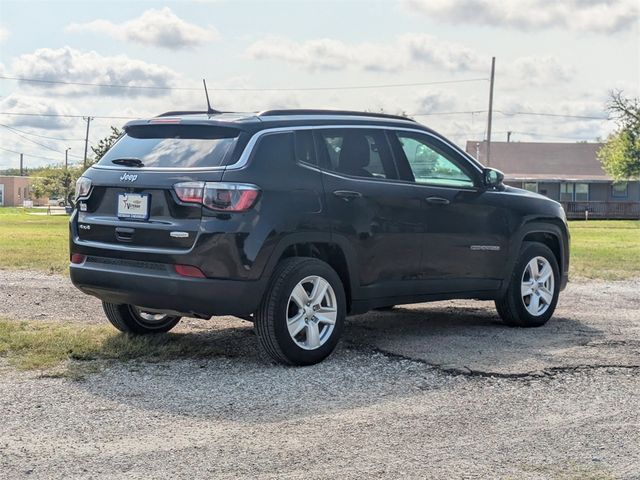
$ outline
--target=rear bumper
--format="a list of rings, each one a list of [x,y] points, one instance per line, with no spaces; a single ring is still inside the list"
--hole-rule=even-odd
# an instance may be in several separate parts
[[[131,304],[155,310],[159,310],[187,316],[207,317],[215,315],[249,315],[257,310],[264,290],[263,282],[258,281],[191,278],[178,275],[171,265],[163,264],[136,263],[89,257],[83,264],[70,264],[70,276],[73,284],[83,292],[94,296],[104,301],[117,304]]]

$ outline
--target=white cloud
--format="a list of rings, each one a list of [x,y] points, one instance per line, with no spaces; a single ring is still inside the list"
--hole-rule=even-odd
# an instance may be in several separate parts
[[[400,37],[392,44],[384,45],[370,43],[350,44],[327,38],[296,42],[285,38],[269,37],[255,42],[247,48],[246,53],[250,58],[260,60],[268,59],[284,61],[310,71],[351,69],[371,71],[394,71],[400,68],[422,67],[427,65],[450,71],[465,71],[486,68],[487,62],[486,58],[471,49],[459,44],[439,40],[432,36],[424,34],[407,34]]]
[[[408,33],[397,38],[394,42],[385,45],[372,43],[348,44],[330,39],[321,39],[298,42],[283,38],[271,37],[257,41],[248,47],[246,53],[250,58],[258,60],[279,60],[312,72],[322,70],[356,70],[378,72],[394,72],[427,68],[452,73],[472,72],[480,74],[489,74],[490,57],[461,44],[440,40],[428,34]],[[521,57],[511,62],[499,63],[497,69],[507,88],[520,88],[524,86],[544,86],[564,83],[572,79],[574,74],[573,67],[564,63],[554,56],[542,56]]]
[[[14,60],[12,64],[13,75],[47,81],[68,81],[84,83],[111,84],[144,87],[170,87],[178,77],[176,73],[167,67],[130,58],[124,55],[110,56],[103,56],[94,51],[84,52],[68,47],[58,49],[42,48],[30,54],[24,54]],[[25,87],[40,88],[45,84],[47,89],[52,89],[57,93],[67,95],[139,96],[158,96],[167,94],[167,90],[150,89],[95,87],[24,82]]]
[[[58,102],[49,98],[37,97],[12,93],[0,100],[0,111],[10,113],[28,113],[32,115],[11,115],[3,116],[3,121],[11,126],[20,127],[22,126],[55,130],[65,129],[74,123],[74,118],[60,117],[56,115],[78,115],[78,112],[71,107],[68,102]]]
[[[574,76],[575,70],[572,66],[564,64],[557,58],[553,56],[528,56],[519,58],[507,65],[506,69],[507,78],[503,84],[507,87],[512,87],[519,88],[523,86],[543,86],[564,83],[570,81]]]
[[[601,33],[613,33],[630,29],[638,22],[640,11],[638,0],[564,0],[560,1],[532,0],[403,0],[406,6],[413,10],[419,11],[433,18],[447,21],[458,24],[463,23],[494,26],[512,27],[526,30],[550,28],[564,28]]]
[[[86,23],[72,23],[65,28],[67,32],[101,32],[117,39],[170,49],[190,48],[218,38],[218,33],[216,29],[210,26],[206,28],[187,22],[177,16],[167,7],[160,9],[149,9],[136,18],[119,24],[107,20],[101,19]]]
[[[9,30],[2,26],[0,26],[0,43],[3,43],[9,36]]]

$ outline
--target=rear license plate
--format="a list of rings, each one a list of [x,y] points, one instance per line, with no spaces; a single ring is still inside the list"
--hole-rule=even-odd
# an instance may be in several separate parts
[[[119,218],[141,220],[147,220],[149,216],[149,202],[150,194],[144,194],[120,193],[118,196],[117,215]]]

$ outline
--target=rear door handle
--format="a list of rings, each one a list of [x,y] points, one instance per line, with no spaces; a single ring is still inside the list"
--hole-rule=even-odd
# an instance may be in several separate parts
[[[338,190],[333,192],[333,195],[346,201],[349,201],[357,198],[361,198],[362,196],[361,192],[351,191],[342,190]]]
[[[433,196],[425,199],[427,203],[438,205],[447,205],[451,202],[447,199],[442,197]]]

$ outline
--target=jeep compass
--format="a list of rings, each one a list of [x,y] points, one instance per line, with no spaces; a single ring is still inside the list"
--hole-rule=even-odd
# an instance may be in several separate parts
[[[102,300],[106,317],[117,329],[134,335],[169,332],[183,316],[206,319],[221,315],[234,315],[253,322],[259,345],[274,361],[303,366],[321,361],[333,351],[341,335],[346,316],[403,304],[458,298],[494,300],[500,317],[507,325],[525,327],[541,326],[549,320],[568,278],[569,240],[565,214],[560,204],[546,197],[504,185],[502,173],[485,167],[444,137],[409,118],[360,112],[311,110],[272,110],[254,114],[191,112],[170,112],[151,119],[130,121],[113,147],[77,181],[76,205],[70,220],[70,276],[77,288]]]

